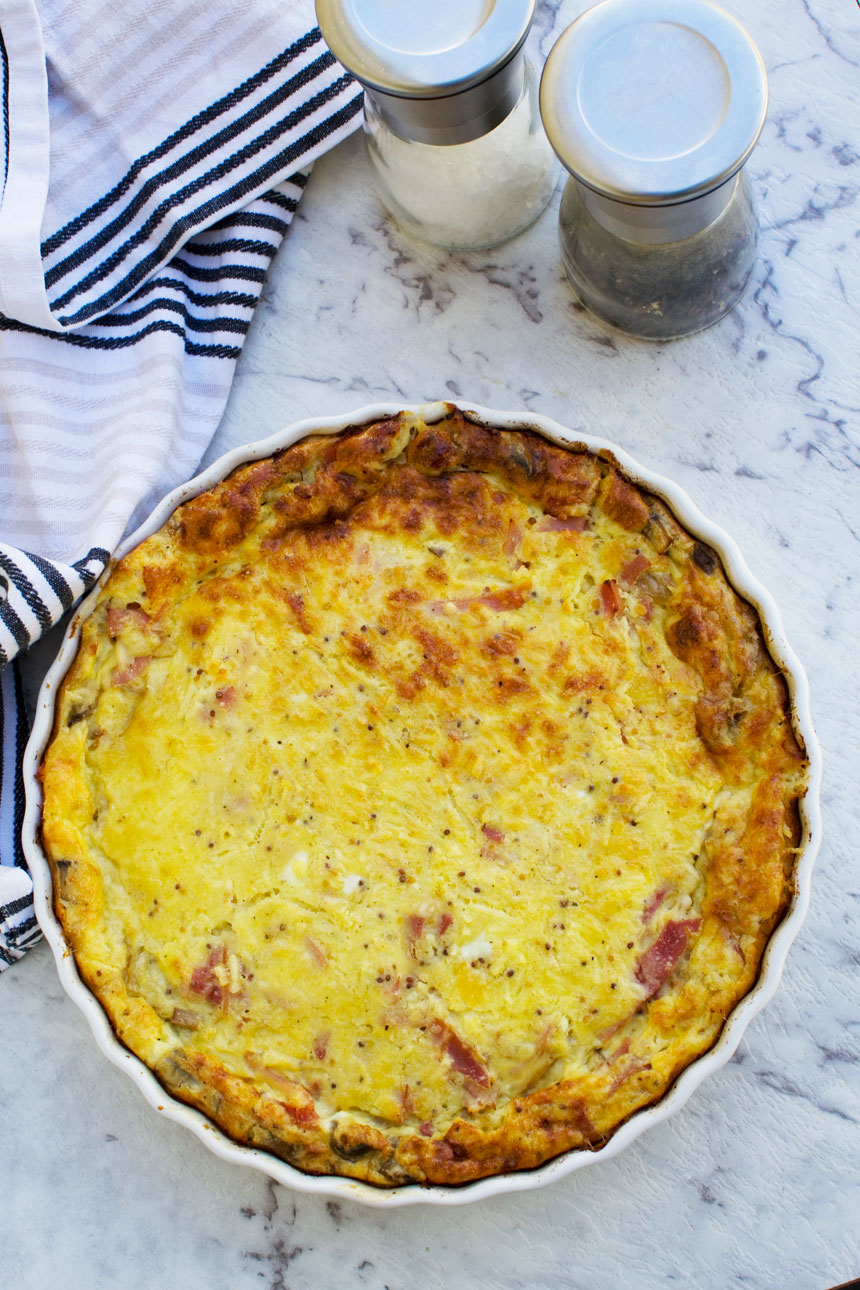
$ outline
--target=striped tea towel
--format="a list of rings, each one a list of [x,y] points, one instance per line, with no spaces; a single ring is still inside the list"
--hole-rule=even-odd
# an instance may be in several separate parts
[[[20,839],[23,799],[19,762],[27,732],[15,656],[43,633],[96,580],[124,532],[135,526],[165,493],[193,473],[223,413],[234,368],[269,266],[292,218],[313,160],[358,125],[361,93],[321,42],[310,0],[150,0],[144,5],[116,5],[104,0],[2,0],[0,18],[0,737],[0,971],[38,937]]]

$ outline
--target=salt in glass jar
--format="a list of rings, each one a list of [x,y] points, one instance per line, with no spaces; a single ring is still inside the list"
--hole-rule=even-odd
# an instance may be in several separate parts
[[[408,4],[392,4],[382,0],[317,0],[318,21],[332,52],[365,87],[365,138],[379,194],[384,206],[408,232],[431,243],[451,249],[480,249],[497,245],[527,228],[546,207],[556,187],[559,167],[541,124],[536,76],[522,49],[533,18],[535,0],[413,0]]]

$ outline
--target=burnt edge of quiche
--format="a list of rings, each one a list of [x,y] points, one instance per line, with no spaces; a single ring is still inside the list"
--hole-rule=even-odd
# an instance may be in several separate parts
[[[59,697],[54,732],[40,772],[45,792],[42,836],[54,879],[54,903],[83,979],[102,1004],[120,1041],[145,1061],[171,1095],[201,1110],[237,1142],[267,1150],[307,1173],[336,1173],[386,1187],[411,1182],[453,1185],[538,1165],[569,1150],[599,1149],[634,1112],[664,1097],[681,1071],[715,1044],[733,1007],[755,986],[767,942],[791,903],[807,762],[792,726],[788,689],[767,648],[757,611],[732,589],[716,552],[685,530],[662,500],[628,480],[610,457],[554,445],[532,430],[495,430],[454,411],[433,425],[405,413],[333,436],[314,436],[235,471],[212,489],[182,504],[158,532],[118,563],[104,584]],[[403,712],[439,696],[446,714],[457,665],[480,637],[486,713],[503,717],[526,774],[536,727],[543,720],[543,761],[565,757],[561,707],[541,717],[546,691],[514,670],[524,638],[517,616],[530,609],[532,563],[576,560],[576,546],[602,540],[601,557],[623,556],[583,599],[599,662],[578,670],[558,638],[543,682],[555,666],[563,699],[581,714],[590,688],[603,690],[631,635],[642,655],[661,649],[660,668],[673,667],[685,694],[680,709],[668,712],[665,738],[689,749],[682,767],[737,803],[709,814],[709,834],[686,880],[695,881],[693,904],[675,911],[659,883],[642,905],[623,984],[629,1009],[595,1030],[591,1049],[574,1030],[534,1041],[559,1054],[523,1087],[506,1092],[492,1046],[479,1050],[460,1025],[430,1006],[397,1024],[417,1029],[454,1092],[455,1114],[421,1120],[408,1084],[385,1114],[340,1106],[293,1062],[294,1078],[252,1055],[196,1048],[195,1034],[218,1027],[251,982],[246,965],[215,936],[170,1003],[158,966],[155,1008],[139,985],[151,969],[106,951],[105,887],[115,880],[117,858],[106,861],[90,834],[106,806],[94,803],[88,759],[115,738],[122,758],[122,737],[101,729],[100,705],[116,691],[134,718],[162,646],[161,624],[217,579],[225,584],[210,599],[212,611],[181,622],[184,639],[199,645],[201,662],[220,621],[222,597],[236,596],[255,571],[232,556],[254,554],[256,569],[276,568],[281,581],[279,607],[293,634],[315,638],[313,586],[301,580],[314,567],[331,572],[341,552],[366,533],[396,544],[422,540],[430,553],[418,587],[405,577],[386,584],[384,637],[411,646],[409,662],[381,651],[382,637],[347,622],[337,660],[369,678],[381,671],[387,702]],[[440,913],[400,913],[397,952],[418,983],[441,951],[424,941],[443,941],[459,918],[456,898]],[[456,560],[487,550],[511,567],[506,582],[448,599],[433,540]],[[487,821],[478,827],[476,865],[529,864],[503,855],[510,831]],[[615,867],[589,895],[599,903],[628,872]],[[232,684],[214,690],[213,722],[233,706]],[[604,963],[585,979],[598,994],[618,970]],[[456,756],[439,761],[439,782],[459,782]],[[639,865],[640,854],[625,836],[618,855]],[[312,968],[327,951],[305,934]],[[551,892],[565,910],[576,903],[561,884]],[[538,534],[565,549],[534,554]],[[480,953],[470,969],[498,984]],[[580,1065],[564,1058],[564,1043],[588,1056]],[[322,1064],[330,1037],[310,1044]],[[567,964],[571,996],[584,986]],[[624,764],[608,784],[625,783]]]

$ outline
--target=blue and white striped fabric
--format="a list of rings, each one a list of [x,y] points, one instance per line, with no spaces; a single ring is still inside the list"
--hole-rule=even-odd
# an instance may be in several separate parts
[[[28,735],[17,668],[14,663],[0,672],[0,826],[0,837],[9,839],[9,852],[3,856],[4,880],[0,889],[0,971],[19,958],[40,936],[33,912],[32,883],[25,869],[20,837],[25,795],[18,769]]]
[[[23,799],[19,763],[26,732],[21,691],[13,659],[57,620],[96,580],[124,532],[137,524],[164,493],[193,473],[223,413],[236,363],[270,264],[292,219],[314,159],[360,124],[361,93],[323,45],[309,0],[154,0],[140,6],[112,5],[105,0],[4,0],[0,12],[0,670],[0,970],[20,955],[36,934],[20,840]]]

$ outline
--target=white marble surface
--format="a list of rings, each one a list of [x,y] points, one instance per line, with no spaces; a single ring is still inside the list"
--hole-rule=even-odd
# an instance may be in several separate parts
[[[730,318],[700,336],[662,347],[631,342],[597,325],[575,304],[558,265],[554,204],[532,230],[494,252],[454,257],[412,243],[381,216],[357,139],[320,162],[269,281],[213,452],[265,434],[298,417],[339,412],[381,399],[462,398],[501,408],[528,408],[608,436],[684,486],[701,508],[731,532],[781,607],[787,634],[811,676],[814,716],[825,752],[825,841],[815,872],[811,910],[775,1000],[751,1026],[734,1061],[699,1090],[675,1119],[648,1133],[616,1160],[596,1164],[541,1192],[504,1197],[456,1210],[415,1208],[384,1213],[297,1195],[213,1157],[190,1134],[156,1116],[127,1079],[98,1053],[83,1019],[63,993],[44,945],[0,979],[0,1086],[5,1174],[0,1211],[0,1282],[26,1290],[62,1279],[65,1290],[123,1287],[393,1290],[492,1287],[496,1290],[727,1290],[822,1290],[860,1274],[860,851],[856,819],[860,761],[856,639],[860,622],[860,234],[860,13],[850,0],[732,3],[761,46],[770,75],[772,108],[750,165],[764,225],[760,259],[750,292]],[[583,5],[541,3],[533,49],[538,57]]]

